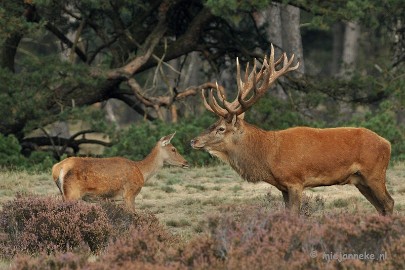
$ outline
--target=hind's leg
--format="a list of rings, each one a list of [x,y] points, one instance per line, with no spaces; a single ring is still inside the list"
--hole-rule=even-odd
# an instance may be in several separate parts
[[[64,201],[74,201],[79,200],[82,196],[80,189],[72,187],[73,186],[65,186],[64,188],[64,192],[63,197]]]
[[[134,203],[135,198],[140,192],[142,188],[143,187],[137,187],[135,188],[125,189],[123,195],[126,206],[130,209],[134,209],[135,208]]]

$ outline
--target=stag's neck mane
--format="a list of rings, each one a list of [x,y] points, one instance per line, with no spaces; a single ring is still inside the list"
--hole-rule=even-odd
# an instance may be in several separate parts
[[[248,123],[244,122],[244,131],[238,142],[238,147],[232,147],[227,155],[228,162],[233,169],[244,179],[250,182],[269,181],[272,179],[270,164],[271,157],[268,155],[274,147],[275,133],[274,131],[266,131]],[[262,150],[266,148],[266,152]]]
[[[145,182],[151,178],[158,170],[162,168],[164,164],[163,160],[159,157],[158,148],[158,146],[155,146],[152,150],[149,155],[145,157],[145,159],[136,162],[136,164],[139,169],[143,175],[144,179]]]

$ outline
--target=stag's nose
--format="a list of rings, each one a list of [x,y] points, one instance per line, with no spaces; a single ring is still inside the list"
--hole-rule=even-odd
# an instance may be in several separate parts
[[[190,145],[193,147],[195,143],[195,140],[193,138],[190,142]]]
[[[184,162],[182,167],[185,168],[189,168],[189,163],[186,161]]]

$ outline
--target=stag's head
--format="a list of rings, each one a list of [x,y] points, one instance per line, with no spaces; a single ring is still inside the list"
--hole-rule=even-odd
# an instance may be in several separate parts
[[[219,116],[219,120],[197,137],[191,141],[191,146],[195,149],[203,149],[223,160],[227,160],[227,150],[238,142],[239,138],[244,135],[244,129],[245,123],[243,119],[245,112],[263,96],[279,77],[288,72],[297,69],[300,63],[292,66],[294,54],[289,60],[284,52],[276,62],[274,58],[274,49],[271,44],[271,52],[269,57],[265,56],[261,67],[258,72],[255,59],[253,67],[250,71],[249,64],[247,64],[243,80],[242,78],[238,59],[236,60],[237,72],[237,80],[238,94],[234,101],[230,102],[227,101],[224,89],[216,84],[216,87],[209,90],[207,101],[206,89],[202,89],[201,94],[205,108]]]
[[[171,143],[172,138],[174,137],[175,133],[168,135],[161,138],[158,142],[156,146],[158,148],[159,154],[159,155],[163,161],[163,163],[170,165],[184,168],[188,168],[189,166],[188,162],[183,157]]]

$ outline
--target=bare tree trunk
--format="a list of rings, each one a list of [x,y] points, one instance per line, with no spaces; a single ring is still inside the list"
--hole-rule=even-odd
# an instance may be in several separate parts
[[[118,126],[119,125],[118,120],[114,112],[114,107],[111,101],[110,100],[106,102],[105,106],[105,110],[107,115],[106,115],[108,120],[109,120]]]
[[[345,26],[344,43],[343,47],[342,62],[340,73],[341,77],[350,78],[352,74],[350,74],[354,71],[358,53],[358,41],[360,33],[360,25],[355,22],[347,22]]]
[[[281,16],[281,4],[277,3],[272,3],[268,9],[263,13],[263,17],[268,20],[267,22],[268,24],[266,28],[267,37],[270,42],[275,46],[275,55],[276,57],[280,57],[283,51],[282,27]]]
[[[333,25],[332,33],[333,31],[333,43],[332,60],[331,67],[330,71],[332,76],[337,76],[339,73],[341,67],[341,63],[343,47],[343,33],[344,31],[343,24],[339,22],[338,22]]]
[[[166,83],[169,89],[171,97],[173,94],[173,88],[177,86],[178,85],[178,81],[176,81],[180,78],[175,70],[179,70],[181,58],[177,58],[170,61],[169,63],[174,69],[174,70],[170,69],[168,70],[167,74],[168,80]],[[170,122],[175,123],[179,122],[178,121],[178,114],[177,110],[178,110],[177,106],[175,104],[171,104],[168,111],[165,110],[166,114],[170,114]]]
[[[195,52],[193,52],[188,55],[189,59],[189,63],[187,69],[186,67],[185,72],[182,72],[182,78],[183,76],[181,88],[185,89],[186,88],[191,85],[197,85],[200,83],[199,78],[200,66],[199,64],[200,60],[199,53]],[[201,103],[199,101],[201,100],[198,100],[198,104],[193,104],[194,100],[189,100],[188,104],[188,108],[184,110],[183,115],[187,118],[191,112],[194,116],[195,115],[195,111],[193,111],[193,108],[198,108]]]
[[[51,128],[50,133],[49,131],[50,136],[56,136],[64,138],[69,138],[70,136],[70,131],[68,123],[65,121],[58,121],[54,123],[53,123]]]
[[[294,54],[296,58],[300,63],[300,65],[296,72],[292,73],[295,76],[301,77],[305,72],[305,67],[304,62],[302,42],[300,30],[300,9],[296,7],[290,5],[282,6],[281,13],[281,19],[283,30],[282,28],[283,42],[283,47],[289,55]]]
[[[400,66],[402,62],[405,62],[405,26],[404,21],[399,20],[398,18],[394,27],[394,50],[393,63],[392,65],[395,71]],[[405,124],[405,109],[402,105],[396,113],[397,115],[397,119],[398,123],[403,124]]]

